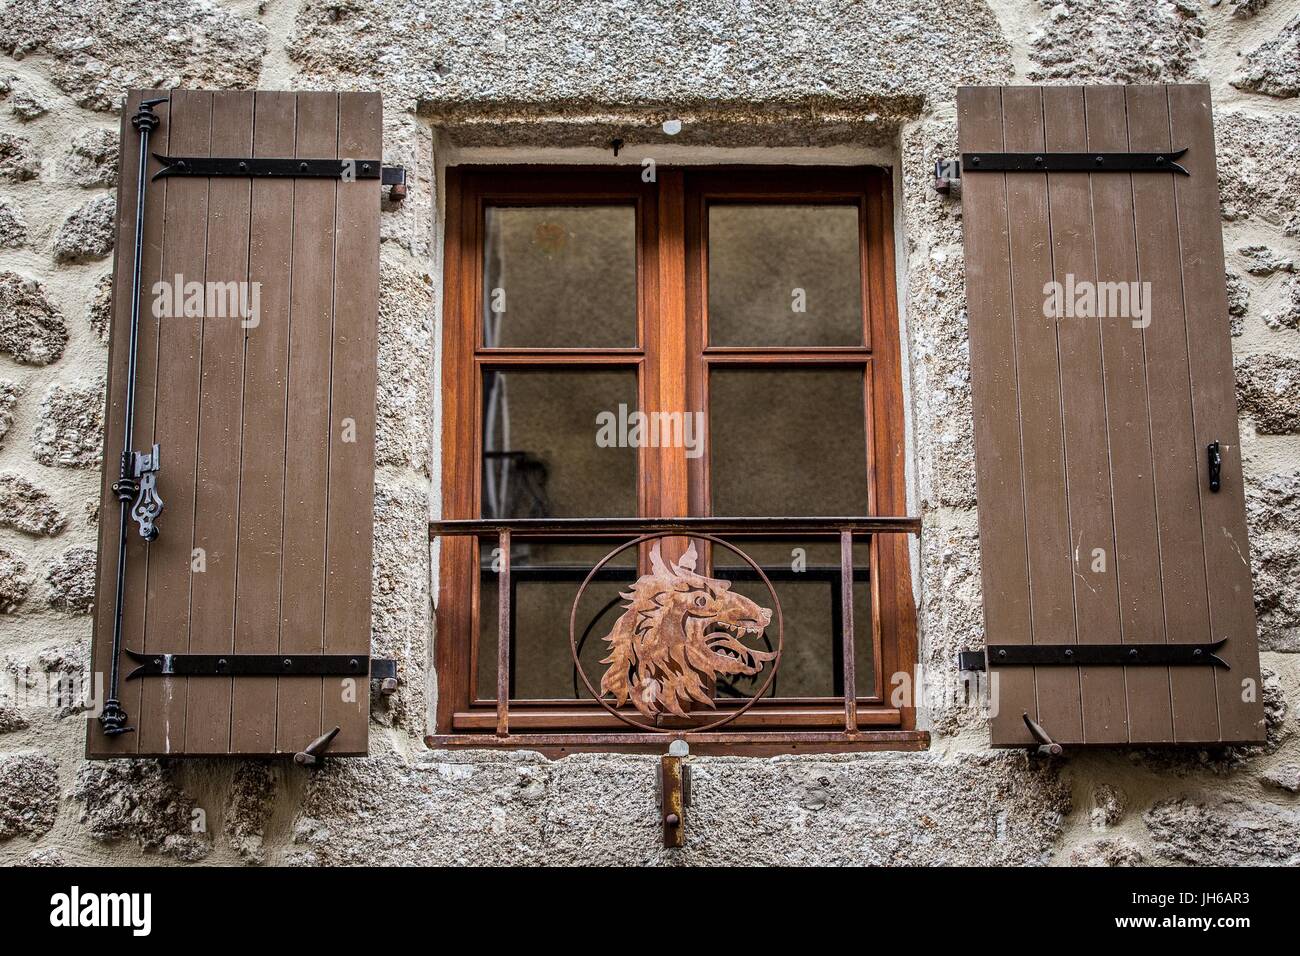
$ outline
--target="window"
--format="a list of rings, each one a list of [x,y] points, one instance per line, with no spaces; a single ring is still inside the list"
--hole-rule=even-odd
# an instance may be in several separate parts
[[[905,516],[901,387],[888,174],[876,168],[661,168],[649,184],[635,168],[456,167],[449,170],[443,365],[443,519]],[[894,675],[910,675],[916,644],[906,535],[868,535],[853,539],[851,601],[857,636],[851,661],[844,660],[840,533],[818,526],[815,533],[724,535],[758,564],[780,595],[785,647],[778,672],[751,708],[725,726],[727,734],[844,730],[846,669],[855,674],[857,722],[874,746],[917,744],[911,699],[890,703]],[[570,610],[592,566],[630,536],[515,537],[510,547],[509,734],[623,734],[630,729],[594,701],[573,663],[569,645]],[[497,729],[499,567],[494,538],[443,537],[436,639],[439,682],[437,730],[444,745]],[[573,631],[584,671],[598,687],[612,647],[606,640],[628,603],[620,595],[656,564],[655,546],[643,545],[614,557],[581,594]],[[674,537],[656,542],[667,565],[693,555],[701,572],[763,607],[772,603],[756,569],[721,543]],[[764,672],[717,675],[708,690],[717,710],[697,706],[666,724],[686,728],[739,707],[763,688]],[[765,631],[751,647],[770,654],[773,635]]]

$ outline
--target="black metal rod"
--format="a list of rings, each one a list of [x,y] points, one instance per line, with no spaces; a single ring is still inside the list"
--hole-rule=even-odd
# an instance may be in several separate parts
[[[429,523],[429,537],[467,535],[494,536],[507,529],[517,537],[530,536],[559,537],[566,535],[585,538],[603,535],[633,535],[662,531],[673,531],[761,536],[780,535],[832,535],[837,538],[843,529],[858,533],[921,533],[921,518],[908,516],[821,517],[765,516],[739,518],[703,517],[654,518],[648,517],[602,518],[464,519],[433,521]]]
[[[152,108],[166,99],[142,101],[131,123],[140,135],[137,175],[137,190],[132,270],[131,303],[123,440],[119,480],[114,486],[119,502],[119,538],[112,645],[108,695],[99,719],[104,735],[114,736],[134,730],[126,726],[127,716],[118,699],[128,536],[128,519],[134,481],[132,461],[140,311],[143,235],[147,181],[148,143],[151,131],[157,127],[159,119]]]

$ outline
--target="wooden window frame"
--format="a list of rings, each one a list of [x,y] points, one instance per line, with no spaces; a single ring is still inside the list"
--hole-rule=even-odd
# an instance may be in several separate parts
[[[869,514],[906,515],[905,449],[899,325],[895,291],[892,185],[889,171],[878,167],[723,166],[657,169],[656,182],[642,182],[641,167],[455,166],[447,169],[442,378],[443,414],[442,517],[447,520],[480,517],[482,372],[492,369],[619,367],[637,371],[640,407],[648,412],[706,408],[710,368],[863,368]],[[483,229],[485,207],[501,203],[524,205],[633,203],[637,217],[637,339],[635,348],[484,348],[482,343]],[[858,205],[864,333],[861,345],[839,347],[719,347],[707,345],[707,207],[711,203],[852,203]],[[871,640],[875,641],[875,692],[857,698],[860,734],[843,735],[845,704],[841,697],[764,700],[716,733],[720,749],[785,752],[795,749],[923,749],[929,736],[915,730],[915,706],[890,707],[891,677],[903,673],[912,687],[917,647],[908,540],[903,533],[870,536],[873,589]],[[479,566],[473,537],[443,537],[435,645],[438,691],[433,746],[515,745],[551,751],[663,748],[662,734],[627,734],[628,728],[593,702],[510,700],[510,738],[494,739],[495,703],[475,699],[475,659],[479,630]],[[643,518],[710,514],[707,456],[691,460],[662,448],[638,448],[638,511]],[[465,463],[473,463],[473,480],[466,480]],[[686,375],[659,372],[684,367]]]

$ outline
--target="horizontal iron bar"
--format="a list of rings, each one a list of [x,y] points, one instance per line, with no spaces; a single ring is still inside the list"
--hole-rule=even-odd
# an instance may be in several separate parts
[[[1226,638],[1214,643],[1079,644],[991,645],[986,649],[989,666],[1018,666],[1023,665],[1046,666],[1120,665],[1125,666],[1187,666],[1208,665],[1230,669],[1228,663],[1214,654],[1226,643]]]
[[[154,174],[153,179],[175,176],[220,177],[226,176],[263,177],[298,177],[366,180],[381,178],[381,161],[371,159],[337,158],[198,157],[171,157],[154,154],[164,167]]]
[[[638,535],[665,531],[696,532],[706,534],[830,534],[845,530],[863,533],[900,533],[921,534],[921,518],[908,516],[870,517],[780,517],[583,518],[483,519],[465,519],[429,522],[430,539],[441,536],[488,535],[508,531],[517,536],[538,535]]]
[[[590,572],[590,565],[512,565],[512,577],[533,582],[582,582]],[[798,570],[783,564],[775,566],[761,565],[763,572],[772,580],[825,583],[835,583],[841,579],[841,570],[838,565],[830,566],[811,565]],[[758,581],[762,580],[755,570],[745,565],[734,566],[714,564],[711,573],[713,577],[729,580]],[[635,565],[607,565],[594,576],[593,581],[623,581],[637,570]],[[481,564],[480,569],[482,580],[495,580],[500,573],[489,564]],[[870,568],[858,566],[854,568],[854,581],[863,582],[870,580]]]
[[[881,749],[924,749],[930,740],[928,731],[892,730],[861,730],[855,733],[843,731],[723,731],[696,733],[688,731],[668,733],[641,732],[525,733],[500,737],[487,733],[426,735],[426,745],[434,749],[465,747],[473,748],[492,747],[518,748],[537,747],[562,748],[648,746],[663,751],[667,741],[682,739],[691,745],[724,745],[730,747],[750,745],[768,745],[776,747],[797,747],[801,745],[875,745]]]
[[[987,172],[1167,172],[1189,175],[1186,169],[1175,161],[1187,152],[1186,148],[1163,153],[1100,152],[1041,152],[1019,153],[978,152],[962,154],[962,174]]]
[[[125,649],[125,654],[140,666],[127,675],[126,680],[151,676],[182,676],[191,677],[220,676],[319,676],[368,675],[371,668],[369,655],[253,654],[172,654],[160,653],[144,654]]]

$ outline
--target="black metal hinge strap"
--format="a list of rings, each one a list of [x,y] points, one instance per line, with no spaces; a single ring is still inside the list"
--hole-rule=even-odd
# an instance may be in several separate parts
[[[374,159],[342,158],[196,157],[171,157],[155,154],[155,158],[164,165],[152,178],[157,179],[175,176],[221,177],[284,177],[341,179],[345,181],[380,179],[383,174],[382,163]]]
[[[332,676],[369,675],[370,659],[368,655],[254,654],[171,654],[161,653],[143,654],[126,649],[125,654],[139,666],[126,676],[126,680],[152,676],[177,676],[194,677],[217,676]]]
[[[1213,643],[1077,644],[991,645],[986,649],[989,666],[1188,666],[1208,665],[1230,669],[1230,665],[1215,654],[1226,642],[1226,638]]]
[[[1101,152],[1051,152],[1009,153],[982,152],[962,154],[962,172],[966,174],[982,172],[1166,172],[1189,175],[1188,171],[1177,162],[1188,150],[1184,148],[1164,153]]]

